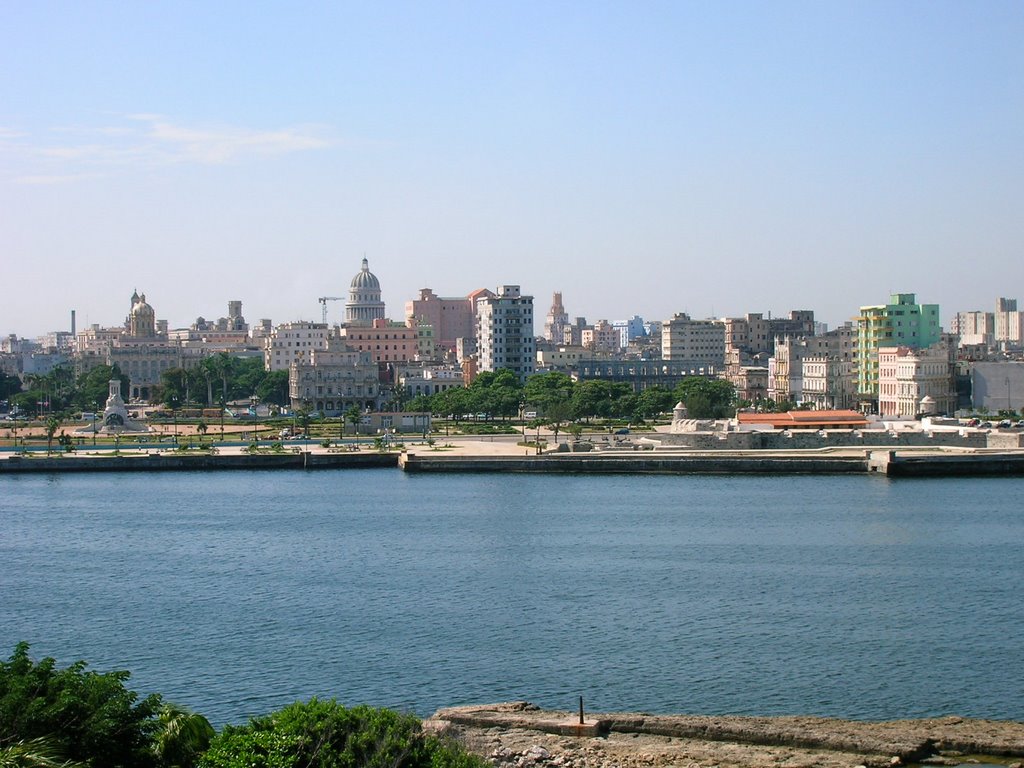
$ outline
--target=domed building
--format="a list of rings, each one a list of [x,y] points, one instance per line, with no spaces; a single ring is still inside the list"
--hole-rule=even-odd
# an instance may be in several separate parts
[[[134,291],[131,300],[132,306],[125,323],[125,328],[129,336],[136,338],[150,338],[156,336],[156,322],[154,309],[146,301],[145,294],[140,295]]]
[[[355,275],[350,284],[349,298],[345,306],[346,325],[371,326],[374,320],[385,318],[385,306],[381,298],[381,290],[379,280],[368,268],[368,260],[363,258],[361,271]]]

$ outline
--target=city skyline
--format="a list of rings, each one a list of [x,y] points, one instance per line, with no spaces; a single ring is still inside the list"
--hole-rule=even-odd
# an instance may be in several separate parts
[[[449,297],[508,283],[521,285],[543,317],[553,291],[562,291],[570,317],[666,320],[679,311],[700,318],[809,309],[832,327],[893,293],[910,292],[941,307],[944,328],[955,312],[991,308],[997,296],[1018,296],[1024,283],[1019,203],[1024,197],[1023,7],[1013,3],[689,4],[562,6],[528,3],[481,12],[453,3],[323,6],[294,11],[285,6],[240,4],[119,7],[88,3],[22,5],[10,10],[0,43],[0,231],[4,292],[0,332],[34,336],[68,327],[74,308],[79,326],[119,324],[132,289],[140,290],[173,328],[222,314],[229,299],[241,299],[247,320],[320,320],[319,296],[344,296],[364,254],[380,279],[388,314],[396,320],[422,287]],[[329,307],[329,322],[343,318],[338,305]]]

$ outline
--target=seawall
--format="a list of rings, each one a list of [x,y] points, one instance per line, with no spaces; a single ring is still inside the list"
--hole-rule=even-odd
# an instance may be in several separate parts
[[[337,469],[397,467],[399,455],[386,453],[314,453],[310,452],[253,454],[183,454],[154,452],[148,454],[87,456],[65,455],[53,457],[36,457],[12,456],[0,461],[0,474],[27,473],[80,472],[171,471],[282,469]]]
[[[832,456],[810,453],[802,455],[796,453],[768,455],[760,451],[759,455],[741,454],[663,454],[649,451],[624,454],[581,453],[564,453],[535,456],[466,456],[403,454],[397,465],[406,472],[496,472],[582,474],[833,474],[864,473],[868,471],[867,456]]]

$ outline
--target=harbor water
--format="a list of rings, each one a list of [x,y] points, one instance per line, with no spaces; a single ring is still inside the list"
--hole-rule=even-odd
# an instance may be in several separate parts
[[[7,657],[21,639],[30,643],[32,657],[54,656],[62,665],[83,658],[96,670],[128,669],[131,687],[191,707],[217,723],[236,722],[315,695],[427,714],[442,706],[526,699],[549,708],[573,708],[582,694],[590,711],[774,715],[802,714],[879,720],[944,714],[1024,720],[1024,480],[1017,478],[894,480],[868,476],[656,476],[412,475],[386,470],[261,471],[8,476],[0,481],[0,654]]]

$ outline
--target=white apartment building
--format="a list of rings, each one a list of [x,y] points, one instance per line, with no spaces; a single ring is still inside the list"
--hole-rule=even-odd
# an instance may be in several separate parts
[[[664,322],[662,326],[662,359],[669,361],[691,361],[712,366],[719,369],[724,367],[725,355],[725,328],[722,323],[711,320],[692,320],[686,313],[678,313],[670,320]]]
[[[269,371],[280,370],[289,370],[293,363],[311,364],[312,360],[311,353],[315,350],[323,350],[327,348],[329,332],[327,324],[301,321],[281,324],[275,327],[264,341],[264,368]]]
[[[427,366],[417,369],[405,369],[399,375],[398,380],[399,386],[403,387],[408,396],[413,397],[422,395],[429,396],[437,394],[453,388],[464,386],[463,372],[461,367],[435,366]]]
[[[477,336],[479,371],[494,371],[504,368],[511,370],[522,383],[535,371],[535,343],[533,327],[533,296],[522,296],[519,285],[499,286],[495,296],[481,296],[477,301]]]
[[[951,323],[950,332],[959,336],[959,346],[992,346],[995,336],[995,313],[979,311],[957,312]]]
[[[995,342],[1005,347],[1020,347],[1024,341],[1024,312],[1017,311],[1017,299],[998,298],[994,321]]]
[[[942,342],[920,350],[909,347],[882,347],[878,348],[879,372],[879,414],[884,417],[912,417],[921,413],[953,413],[956,405],[956,394],[953,381],[953,364],[948,343]]]

